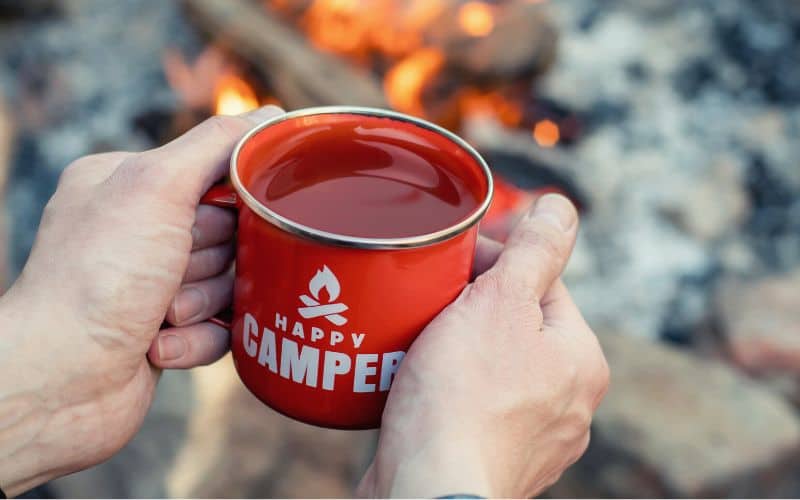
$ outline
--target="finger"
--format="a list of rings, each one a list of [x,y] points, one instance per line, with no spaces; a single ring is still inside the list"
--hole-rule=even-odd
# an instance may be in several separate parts
[[[282,113],[281,109],[275,106],[267,106],[238,116],[214,116],[203,122],[171,142],[159,148],[147,151],[125,160],[115,173],[124,189],[130,189],[129,184],[133,181],[145,184],[145,187],[178,203],[195,204],[209,187],[223,176],[227,170],[227,164],[235,145],[253,126]]]
[[[524,301],[539,301],[564,269],[575,242],[578,224],[577,212],[573,204],[564,196],[557,194],[548,194],[538,199],[534,205],[522,218],[511,234],[495,265],[481,277],[485,276],[488,281],[498,284],[499,292]]]
[[[502,243],[482,235],[478,235],[472,272],[473,279],[491,268],[497,260],[504,247]]]
[[[186,284],[206,279],[217,275],[229,268],[234,256],[234,243],[230,242],[225,244],[194,251],[190,255],[189,263],[183,279]]]
[[[199,205],[196,212],[195,223],[192,229],[192,236],[193,238],[192,249],[197,250],[218,245],[232,239],[236,228],[236,215],[233,211],[206,205]]]
[[[225,355],[229,348],[230,338],[229,332],[223,328],[210,322],[204,322],[189,326],[168,328],[160,331],[151,344],[148,353],[148,358],[153,365],[160,368],[184,369],[213,363]]]
[[[183,326],[207,320],[230,305],[232,298],[233,274],[229,272],[212,278],[183,285],[174,298],[165,319],[174,326]]]

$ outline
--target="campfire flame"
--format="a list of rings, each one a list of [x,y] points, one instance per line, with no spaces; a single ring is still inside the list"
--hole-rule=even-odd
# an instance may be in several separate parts
[[[366,63],[370,56],[377,54],[393,59],[405,56],[418,49],[423,45],[422,31],[433,22],[443,9],[443,0],[315,0],[304,13],[299,23],[314,44],[320,49],[351,57],[359,62]],[[271,7],[279,11],[286,9],[282,0],[272,0]]]
[[[483,37],[488,35],[494,30],[494,14],[491,6],[483,2],[477,1],[471,1],[464,4],[459,8],[458,15],[458,20],[461,27],[468,35],[476,37]]]
[[[391,68],[387,73],[384,80],[384,88],[390,103],[394,108],[407,113],[425,117],[425,107],[422,101],[422,91],[425,85],[441,68],[444,62],[444,55],[437,49],[428,48],[419,50],[401,61]]]
[[[471,118],[490,118],[506,127],[528,129],[533,140],[541,147],[549,148],[561,143],[570,144],[572,130],[567,122],[536,110],[537,104],[529,105],[530,82],[482,80],[458,82],[461,68],[448,59],[465,39],[488,37],[507,21],[511,2],[539,3],[546,0],[260,0],[265,7],[303,31],[315,47],[341,56],[382,77],[383,88],[390,105],[399,111],[431,120],[450,128],[456,128]],[[216,114],[238,114],[268,103],[278,103],[274,98],[268,97],[264,89],[248,78],[241,61],[231,55],[222,45],[212,42],[196,60],[189,63],[180,54],[166,53],[164,64],[167,78],[182,100],[192,109],[210,110]],[[482,40],[467,40],[479,45]]]
[[[478,116],[491,118],[504,125],[510,127],[514,127],[519,126],[522,120],[522,111],[518,103],[508,98],[501,91],[481,91],[477,89],[465,89],[459,97],[460,113],[464,116]]]
[[[557,124],[551,120],[545,119],[536,123],[532,133],[534,139],[540,146],[548,148],[556,145],[560,138],[560,131]]]
[[[254,86],[242,76],[243,72],[239,66],[233,63],[221,48],[211,44],[194,61],[189,62],[178,49],[166,49],[163,58],[163,64],[165,75],[170,85],[182,101],[188,108],[196,110],[208,110],[219,115],[233,115],[245,112],[266,104],[279,104],[276,98],[257,91]]]
[[[489,36],[495,29],[503,4],[480,0],[263,0],[268,8],[293,20],[315,46],[323,50],[343,56],[369,70],[388,68],[383,72],[383,87],[389,104],[399,111],[456,126],[459,119],[473,115],[490,116],[506,126],[520,126],[523,120],[522,105],[497,88],[485,89],[463,84],[460,88],[446,87],[444,104],[431,109],[431,104],[442,103],[442,99],[426,103],[425,94],[427,88],[435,89],[446,66],[446,54],[440,45],[442,34],[451,28],[469,37],[479,38]]]
[[[323,289],[327,292],[328,297],[327,302],[334,302],[339,296],[341,291],[340,284],[337,278],[327,266],[323,266],[322,270],[318,270],[309,283],[309,290],[315,299],[321,300],[320,293]]]
[[[360,0],[315,0],[305,13],[303,23],[306,31],[312,43],[319,48],[333,52],[348,55],[363,55],[368,35],[369,25],[360,18],[368,15],[366,10],[360,8]]]
[[[242,78],[234,74],[229,73],[222,76],[217,83],[215,90],[214,107],[214,114],[219,115],[237,115],[256,108],[259,106],[259,100],[253,88]]]

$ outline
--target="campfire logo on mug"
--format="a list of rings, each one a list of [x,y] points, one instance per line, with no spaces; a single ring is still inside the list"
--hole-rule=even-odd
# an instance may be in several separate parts
[[[341,326],[347,323],[347,319],[339,313],[348,310],[348,306],[340,302],[333,302],[338,298],[341,291],[340,283],[334,273],[324,264],[322,269],[317,271],[315,275],[309,280],[309,292],[313,297],[302,293],[299,297],[300,301],[304,304],[304,307],[299,307],[298,312],[303,318],[308,319],[324,316],[329,321],[337,326]],[[320,302],[320,293],[324,288],[327,293],[327,303],[324,304]]]

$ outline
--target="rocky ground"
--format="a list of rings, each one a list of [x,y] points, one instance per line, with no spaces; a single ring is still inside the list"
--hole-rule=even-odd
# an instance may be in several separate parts
[[[800,8],[791,2],[751,0],[607,1],[572,0],[548,5],[561,33],[558,59],[534,91],[580,115],[585,132],[574,144],[557,148],[559,174],[571,180],[587,200],[581,236],[566,278],[583,311],[600,336],[612,370],[612,389],[597,415],[592,443],[586,456],[548,494],[552,496],[799,496],[800,426],[795,405],[800,401],[800,184]],[[15,134],[6,206],[11,225],[11,276],[19,270],[29,249],[42,208],[64,166],[80,155],[106,149],[141,149],[152,145],[142,117],[171,112],[178,104],[162,73],[162,49],[177,45],[190,54],[200,43],[174,2],[66,2],[56,11],[37,11],[32,21],[0,21],[0,81]],[[375,435],[318,430],[289,421],[262,407],[245,391],[226,362],[194,373],[168,373],[142,432],[120,455],[99,467],[53,483],[35,494],[66,496],[347,496],[366,463]],[[485,123],[470,123],[463,132],[480,147],[542,159],[527,133],[514,133]]]

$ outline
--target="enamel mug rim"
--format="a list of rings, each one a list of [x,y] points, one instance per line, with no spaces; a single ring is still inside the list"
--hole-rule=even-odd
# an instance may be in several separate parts
[[[486,162],[476,150],[463,139],[451,132],[430,122],[401,113],[384,109],[354,106],[322,106],[302,109],[286,113],[268,120],[251,129],[236,145],[230,158],[230,181],[242,201],[261,218],[285,231],[323,243],[353,248],[374,249],[393,249],[422,247],[453,238],[478,223],[486,212],[492,200],[494,190],[491,172]],[[260,202],[245,188],[238,174],[239,155],[244,146],[259,133],[272,126],[282,122],[298,118],[325,114],[346,114],[385,118],[410,123],[421,128],[440,134],[471,156],[479,167],[486,180],[486,189],[483,200],[467,217],[457,223],[437,231],[408,237],[394,238],[369,238],[344,235],[317,229],[299,223],[277,213]]]

